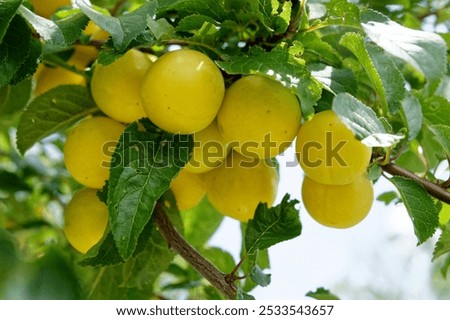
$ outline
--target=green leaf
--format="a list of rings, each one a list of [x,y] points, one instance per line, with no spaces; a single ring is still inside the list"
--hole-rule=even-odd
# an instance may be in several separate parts
[[[15,238],[8,232],[4,229],[0,227],[0,287],[2,282],[9,271],[13,270],[15,265],[18,261],[17,252],[19,244]],[[3,181],[3,177],[1,180],[0,181]]]
[[[31,35],[31,30],[24,19],[17,14],[12,20],[3,38],[3,40],[0,44],[0,89],[10,83],[21,66],[26,60],[29,54],[32,34]]]
[[[351,70],[345,69],[339,69],[329,66],[322,64],[314,64],[308,66],[312,76],[321,82],[324,88],[329,91],[335,94],[347,92],[350,93],[355,93],[355,89],[357,85],[355,78]]]
[[[97,63],[105,66],[111,64],[125,54],[123,53],[125,52],[119,52],[114,49],[112,41],[110,39],[103,45],[99,53],[98,60],[97,58]]]
[[[347,93],[342,93],[335,96],[332,105],[332,109],[344,123],[347,126],[354,132],[357,138],[361,140],[375,134],[386,133],[384,126],[378,118],[373,110],[351,95]]]
[[[62,19],[56,20],[55,23],[59,28],[64,36],[65,42],[68,46],[72,44],[79,38],[87,24],[88,24],[89,20],[85,15],[78,10],[76,10],[77,13],[69,15],[69,16]]]
[[[23,0],[7,0],[9,1],[2,0],[0,3],[0,43],[2,42],[3,38],[5,35],[8,28],[9,24],[13,18],[17,11]]]
[[[20,118],[17,130],[17,144],[19,151],[23,154],[35,143],[39,141],[53,133],[63,130],[75,122],[98,110],[87,88],[82,86],[74,85],[63,85],[52,89],[35,98],[27,107],[22,114]]]
[[[271,276],[270,274],[266,274],[260,269],[258,265],[255,265],[250,274],[250,277],[252,280],[253,281],[260,286],[265,287],[269,285],[271,281]]]
[[[445,229],[441,234],[437,242],[434,250],[433,255],[432,262],[441,256],[450,252],[450,229]]]
[[[240,287],[237,288],[236,299],[239,300],[255,300],[255,297],[251,295],[246,292]]]
[[[169,134],[154,126],[147,118],[139,122],[146,130],[139,129],[137,123],[132,124],[123,132],[112,158],[108,191],[108,204],[110,215],[110,222],[115,241],[120,254],[125,260],[133,254],[140,234],[150,218],[157,201],[169,187],[170,182],[178,173],[183,166],[188,162],[193,142],[191,136]]]
[[[327,289],[321,287],[321,288],[316,289],[316,291],[308,291],[310,292],[306,293],[306,296],[317,300],[340,300],[340,298],[334,294],[332,293]]]
[[[32,83],[31,79],[26,79],[16,85],[4,87],[2,90],[4,94],[3,98],[4,100],[0,102],[0,116],[5,115],[10,115],[22,111],[30,99],[32,87]]]
[[[272,1],[273,9],[272,8],[272,13],[273,14],[268,17],[271,18],[275,33],[282,34],[286,32],[289,26],[291,18],[292,10],[292,2],[288,1],[284,2],[280,7],[279,3]],[[278,9],[275,7],[279,6],[279,8]]]
[[[384,202],[385,205],[389,205],[389,204],[398,199],[398,195],[396,192],[392,191],[387,191],[389,192],[385,192],[379,195],[377,198],[378,201]]]
[[[78,263],[82,266],[108,266],[120,264],[125,262],[120,255],[115,244],[114,238],[111,232],[107,232],[101,241],[87,252]]]
[[[173,260],[175,256],[175,252],[171,250],[162,236],[158,231],[152,232],[149,243],[144,251],[136,257],[129,277],[121,284],[127,287],[142,287],[148,284],[153,283],[156,281],[160,274],[166,270]]]
[[[406,87],[405,80],[402,74],[391,57],[384,52],[383,50],[376,46],[371,44],[367,44],[366,47],[370,57],[381,79],[386,96],[386,100],[389,110],[392,114],[396,114],[402,105],[402,102],[406,95]]]
[[[422,127],[423,118],[422,109],[420,102],[417,98],[411,95],[407,95],[403,102],[402,107],[402,115],[405,124],[408,129],[408,141],[411,141],[417,137]]]
[[[303,44],[304,50],[302,58],[309,62],[324,63],[331,66],[339,66],[342,62],[342,58],[334,47],[327,42],[320,38],[317,33],[298,33],[295,38]]]
[[[53,300],[57,299],[72,300],[80,299],[80,288],[74,271],[68,262],[65,255],[52,247],[48,252],[46,252],[35,261],[29,263],[20,261],[14,267],[10,272],[7,280],[3,284],[0,293],[0,299],[11,300]]]
[[[200,29],[206,21],[207,22],[214,24],[217,22],[215,20],[207,16],[199,14],[192,14],[180,20],[176,27],[176,31],[179,32],[195,32],[195,30]]]
[[[377,12],[370,9],[366,9],[361,12],[361,25],[369,38],[388,53],[410,64],[415,68],[424,74],[428,81],[427,85],[430,95],[437,89],[441,79],[446,72],[447,68],[447,49],[445,41],[438,35],[434,33],[410,29],[390,20],[389,18]]]
[[[339,42],[339,44],[345,47],[353,53],[360,63],[366,72],[374,89],[377,94],[379,98],[380,104],[386,114],[389,110],[388,103],[386,92],[384,87],[383,82],[376,68],[366,47],[364,39],[362,35],[353,32],[349,32],[342,36]]]
[[[0,191],[3,191],[8,193],[12,193],[20,191],[32,191],[31,187],[24,181],[23,177],[20,176],[14,173],[0,169]]]
[[[283,241],[289,240],[300,235],[302,227],[299,217],[299,212],[294,206],[300,202],[297,200],[290,200],[289,194],[286,194],[279,205],[271,208],[268,208],[266,203],[260,203],[256,209],[254,218],[249,221],[247,227],[245,237],[245,244],[247,252],[250,255],[254,254],[257,250],[263,250]]]
[[[120,264],[126,262],[119,253],[116,245],[114,239],[112,232],[108,230],[101,241],[87,252],[78,263],[83,266],[108,266]],[[142,253],[146,248],[152,236],[154,231],[154,227],[151,221],[144,227],[144,229],[139,236],[138,242],[135,250],[133,253],[133,257],[135,257]]]
[[[207,259],[215,265],[217,269],[219,269],[222,273],[227,274],[231,272],[235,266],[235,262],[233,256],[228,252],[218,247],[207,247],[200,250],[200,253]]]
[[[450,126],[448,125],[430,125],[429,128],[430,130],[434,135],[435,140],[442,146],[447,154],[450,155]]]
[[[322,86],[317,80],[313,78],[305,66],[297,62],[292,55],[288,48],[282,48],[278,47],[269,52],[264,51],[261,47],[253,47],[247,55],[232,56],[229,60],[216,62],[223,70],[229,74],[259,74],[271,77],[280,81],[294,92],[300,100],[304,118],[314,113],[314,106],[320,98]]]
[[[359,27],[360,23],[360,13],[358,8],[355,4],[351,3],[346,0],[332,0],[326,5],[328,14],[336,24],[341,24],[355,26]]]
[[[67,44],[64,35],[62,31],[59,27],[54,21],[46,19],[34,13],[27,8],[22,5],[19,9],[20,14],[24,18],[29,22],[37,33],[49,44],[56,47],[65,47]]]
[[[270,268],[270,265],[268,249],[262,250],[257,250],[254,254],[250,255],[246,255],[245,241],[242,241],[241,254],[242,257],[246,256],[240,268],[244,275],[249,275],[256,265],[262,270]],[[242,287],[247,293],[254,289],[257,285],[253,280],[247,277]],[[245,239],[246,225],[241,223],[241,230],[243,239]]]
[[[124,263],[125,261],[120,255],[114,240],[112,232],[108,230],[101,241],[85,254],[78,263],[83,266],[109,266]],[[134,258],[147,251],[150,241],[157,238],[154,234],[156,231],[152,220],[150,220],[143,229],[139,236],[135,251],[133,253]],[[176,207],[175,200],[165,195],[161,198],[163,203],[161,208],[164,209],[171,219],[175,226],[181,229],[181,220],[178,215],[178,210],[175,211],[171,209]],[[103,189],[97,192],[97,194],[101,200],[107,204],[108,187],[109,183],[107,182]]]
[[[225,217],[217,211],[205,196],[200,203],[196,207],[182,212],[182,217],[184,228],[184,236],[187,241],[196,248],[200,248],[206,245],[208,241],[216,231]]]
[[[42,45],[38,40],[31,38],[30,43],[28,55],[27,57],[17,71],[12,79],[11,78],[10,84],[15,85],[24,79],[34,74],[38,68],[38,64],[41,58],[42,52]]]
[[[422,102],[423,114],[424,118],[432,124],[439,125],[448,125],[450,122],[450,102],[444,98],[440,96],[434,96]]]
[[[430,129],[428,123],[422,127],[422,131],[418,137],[418,139],[421,149],[418,154],[424,164],[426,168],[433,168],[438,166],[441,162],[447,158],[447,155],[441,144],[436,140],[436,136]]]
[[[444,262],[440,270],[440,272],[443,278],[445,279],[447,278],[447,274],[450,268],[450,255],[447,255],[447,257]]]
[[[147,25],[151,33],[155,39],[159,41],[164,40],[168,40],[172,38],[175,31],[175,29],[167,20],[163,18],[156,20],[153,19],[149,17],[147,20]]]
[[[401,196],[403,202],[413,223],[415,235],[418,239],[418,245],[422,244],[434,234],[439,224],[438,217],[439,212],[434,202],[423,186],[413,180],[398,176],[394,176],[389,180],[395,185]]]
[[[127,263],[115,266],[99,268],[91,282],[86,283],[86,291],[88,291],[87,299],[98,300],[112,299],[119,300],[147,300],[152,298],[153,290],[153,282],[143,287],[137,288],[136,287],[130,288],[123,285],[127,278],[134,262],[135,261],[129,261]]]
[[[450,222],[450,204],[445,203],[441,203],[442,205],[442,207],[439,213],[439,224],[443,226]]]
[[[134,11],[122,15],[118,17],[113,17],[108,15],[108,12],[100,12],[94,7],[90,5],[88,1],[84,0],[75,0],[75,4],[78,5],[85,15],[94,22],[102,29],[106,31],[110,34],[116,50],[120,51],[124,51],[131,42],[132,40],[136,39],[139,34],[143,33],[147,26],[147,20],[155,15],[157,6],[158,4],[156,0],[151,0],[146,2],[140,7]]]
[[[195,14],[199,14],[207,16],[217,21],[222,21],[228,18],[229,15],[223,6],[222,1],[212,0],[159,0],[158,3],[159,4],[158,13],[162,15],[166,14],[168,12],[176,12],[180,18],[183,18],[190,15]]]

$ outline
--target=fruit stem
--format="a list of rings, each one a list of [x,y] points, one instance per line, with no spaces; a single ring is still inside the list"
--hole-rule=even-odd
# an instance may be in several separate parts
[[[396,176],[400,176],[412,179],[422,185],[428,192],[431,195],[437,199],[450,205],[450,192],[440,185],[432,182],[424,178],[420,177],[413,173],[393,163],[390,163],[385,165],[381,166],[382,170],[392,175]]]
[[[212,263],[207,260],[181,236],[179,232],[175,228],[163,209],[158,203],[154,212],[155,221],[159,230],[172,250],[176,252],[182,257],[196,270],[216,288],[229,299],[236,299],[236,290],[232,283],[227,280],[227,275],[218,270]]]

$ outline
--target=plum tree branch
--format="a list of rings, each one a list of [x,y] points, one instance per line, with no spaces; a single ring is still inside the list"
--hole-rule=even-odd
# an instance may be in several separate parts
[[[429,194],[438,199],[450,205],[450,192],[440,185],[418,176],[412,172],[392,163],[381,166],[381,168],[383,171],[395,176],[400,176],[404,177],[409,178],[419,183],[427,190]]]
[[[164,209],[159,204],[155,207],[154,216],[157,227],[167,242],[170,248],[176,252],[182,257],[208,281],[229,299],[235,299],[236,295],[236,289],[232,282],[228,281],[229,277],[217,269],[212,263],[207,260],[181,236],[175,228],[164,211]]]

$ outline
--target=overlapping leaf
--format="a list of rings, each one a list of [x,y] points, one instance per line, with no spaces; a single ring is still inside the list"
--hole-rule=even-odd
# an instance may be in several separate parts
[[[97,110],[98,110],[87,88],[82,86],[74,85],[63,85],[50,90],[35,98],[27,107],[21,116],[17,131],[17,145],[20,152],[25,153],[32,145],[53,133],[60,131],[77,121]]]
[[[110,215],[110,224],[116,245],[121,256],[126,260],[132,255],[137,245],[139,236],[151,217],[157,201],[169,187],[170,181],[174,178],[189,159],[192,146],[192,140],[191,136],[170,134],[163,131],[156,127],[147,119],[142,119],[140,125],[133,123],[125,130],[120,139],[112,158],[108,190],[108,204]],[[145,127],[144,131],[141,126]]]
[[[253,47],[248,54],[229,57],[231,58],[226,61],[218,61],[217,63],[223,70],[229,74],[261,74],[272,77],[284,83],[287,87],[291,88],[300,100],[304,116],[306,117],[314,113],[314,106],[320,98],[322,89],[321,85],[316,79],[312,77],[310,71],[303,65],[295,61],[288,48],[276,48],[269,52],[257,47]]]

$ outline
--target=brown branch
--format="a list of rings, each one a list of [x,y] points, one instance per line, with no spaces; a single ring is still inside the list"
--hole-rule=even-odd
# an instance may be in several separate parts
[[[382,170],[392,175],[396,176],[400,176],[404,177],[409,178],[419,183],[427,190],[429,194],[438,199],[450,205],[450,192],[443,188],[443,187],[428,180],[420,177],[413,173],[393,163],[390,163],[382,166],[381,167]]]
[[[236,290],[232,282],[227,281],[228,277],[207,260],[181,236],[175,228],[167,216],[162,207],[158,204],[155,209],[154,214],[155,220],[160,232],[166,240],[171,249],[178,253],[182,257],[208,281],[228,298],[231,299],[235,299],[236,294]]]

